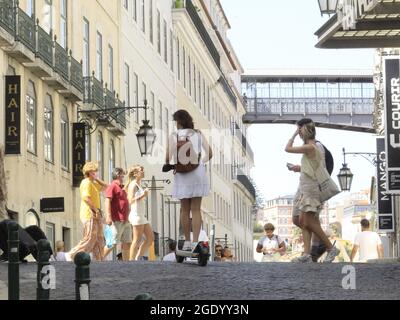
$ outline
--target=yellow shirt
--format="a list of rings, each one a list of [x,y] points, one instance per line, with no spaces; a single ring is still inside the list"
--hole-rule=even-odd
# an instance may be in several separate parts
[[[90,198],[96,208],[100,208],[100,192],[102,188],[101,185],[94,181],[93,182],[88,178],[86,178],[81,182],[80,187],[81,202],[80,211],[80,216],[81,220],[85,220],[86,221],[91,219],[92,217],[92,212],[89,205],[83,200],[87,197],[91,197]]]

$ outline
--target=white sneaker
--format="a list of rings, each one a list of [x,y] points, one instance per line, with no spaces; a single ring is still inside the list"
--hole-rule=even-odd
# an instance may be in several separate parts
[[[292,258],[291,262],[300,263],[310,263],[312,262],[312,258],[310,254],[305,254],[301,256],[293,259]]]
[[[190,241],[185,241],[182,248],[182,251],[192,251],[192,245]]]
[[[335,258],[335,257],[339,255],[340,251],[338,248],[334,247],[329,251],[327,251],[327,254],[323,262],[324,263],[332,263]]]

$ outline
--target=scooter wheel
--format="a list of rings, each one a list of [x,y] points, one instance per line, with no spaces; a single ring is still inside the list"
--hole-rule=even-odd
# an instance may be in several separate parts
[[[198,256],[198,265],[201,266],[206,266],[208,262],[208,258],[209,256],[208,254],[200,253]]]
[[[185,257],[180,256],[176,255],[176,259],[177,263],[183,263],[185,259]]]

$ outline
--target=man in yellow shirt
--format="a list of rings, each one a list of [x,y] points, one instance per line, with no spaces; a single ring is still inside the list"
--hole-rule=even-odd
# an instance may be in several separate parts
[[[84,234],[83,238],[69,253],[71,260],[79,252],[93,253],[94,260],[103,261],[103,255],[104,241],[102,215],[100,208],[100,193],[106,189],[107,184],[101,180],[97,178],[98,166],[96,163],[88,162],[83,166],[83,173],[85,177],[82,181],[80,187],[81,202],[80,211],[80,217],[83,224]]]

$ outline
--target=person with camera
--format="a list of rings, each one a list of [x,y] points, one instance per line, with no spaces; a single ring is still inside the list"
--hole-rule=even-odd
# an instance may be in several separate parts
[[[103,217],[100,208],[100,193],[106,189],[108,185],[97,177],[98,169],[97,163],[91,162],[87,162],[82,169],[85,178],[82,181],[80,185],[81,204],[80,211],[80,217],[83,224],[83,238],[67,255],[67,260],[71,259],[73,260],[75,255],[80,252],[92,253],[95,260],[99,261],[103,261],[104,236],[103,233]]]
[[[210,191],[210,186],[207,175],[205,165],[212,157],[212,150],[204,136],[199,130],[195,130],[192,116],[185,110],[179,110],[173,114],[173,120],[176,121],[177,131],[170,136],[167,147],[166,158],[166,164],[163,168],[163,172],[174,169],[174,179],[172,196],[181,201],[181,221],[183,228],[185,239],[182,251],[193,251],[197,245],[202,224],[201,209],[202,198],[208,195]],[[190,237],[191,224],[190,219],[190,214],[192,214],[192,222],[193,238]],[[174,159],[174,165],[170,165],[171,159]]]

